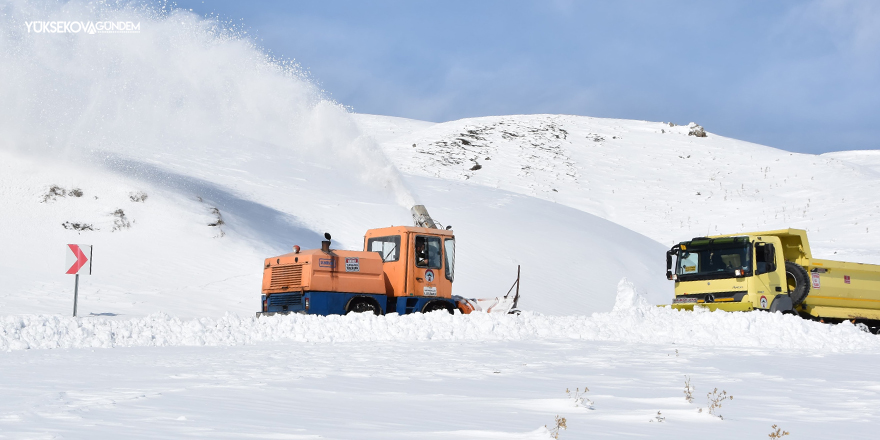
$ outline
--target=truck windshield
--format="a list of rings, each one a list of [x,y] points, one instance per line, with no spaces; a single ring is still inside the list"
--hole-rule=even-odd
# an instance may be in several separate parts
[[[445,239],[444,241],[446,261],[445,272],[446,278],[453,282],[454,275],[455,253],[455,243],[454,239]]]
[[[725,278],[732,278],[737,276],[735,271],[740,270],[742,276],[751,275],[751,249],[746,238],[736,237],[735,238],[696,240],[690,242],[682,243],[681,248],[678,252],[678,257],[676,267],[676,274],[679,280],[685,281],[690,280]]]

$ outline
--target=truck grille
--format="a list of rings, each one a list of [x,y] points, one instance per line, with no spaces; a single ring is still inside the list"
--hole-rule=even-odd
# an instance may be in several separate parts
[[[301,286],[302,280],[302,265],[291,265],[289,266],[279,266],[271,268],[271,277],[269,289],[281,289]]]
[[[268,299],[268,306],[298,306],[302,304],[302,294],[278,294],[270,295]]]

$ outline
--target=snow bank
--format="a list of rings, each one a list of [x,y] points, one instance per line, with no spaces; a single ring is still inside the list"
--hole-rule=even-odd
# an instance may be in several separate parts
[[[625,276],[618,284],[616,300],[612,310],[616,312],[636,308],[646,308],[650,305],[647,299],[637,291],[633,283],[631,283]]]
[[[210,318],[184,320],[161,313],[128,320],[101,318],[75,318],[40,315],[7,316],[0,318],[0,350],[100,347],[233,345],[283,340],[317,343],[392,341],[470,341],[567,339],[703,346],[768,348],[816,352],[880,352],[880,338],[860,330],[851,324],[829,325],[803,320],[795,316],[762,312],[734,313],[700,311],[687,312],[655,307],[635,307],[591,316],[550,316],[527,312],[519,316],[482,314],[450,315],[443,313],[380,316],[358,315],[324,317],[301,315],[243,318],[230,314],[218,319]]]

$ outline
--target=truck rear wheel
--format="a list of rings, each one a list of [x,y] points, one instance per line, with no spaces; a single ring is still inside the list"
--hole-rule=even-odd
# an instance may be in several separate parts
[[[786,261],[785,263],[786,277],[788,288],[792,302],[792,306],[796,307],[804,301],[809,293],[811,287],[809,274],[803,267],[795,263]]]
[[[379,315],[381,312],[380,307],[372,300],[368,298],[356,298],[351,301],[348,308],[347,313],[372,313],[375,315]]]

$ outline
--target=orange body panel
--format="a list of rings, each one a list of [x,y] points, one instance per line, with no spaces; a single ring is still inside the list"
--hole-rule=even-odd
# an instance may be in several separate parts
[[[315,249],[265,259],[262,292],[267,294],[297,291],[322,291],[379,294],[386,294],[382,260],[376,252],[332,250],[328,253]]]
[[[400,252],[397,261],[388,261],[383,264],[385,279],[386,291],[389,296],[435,296],[439,298],[451,298],[452,292],[452,281],[446,277],[446,268],[448,261],[446,254],[445,240],[454,240],[454,232],[447,230],[404,226],[370,229],[365,236],[364,249],[369,251],[368,246],[370,238],[395,236],[400,236]],[[438,237],[441,241],[440,264],[434,267],[417,267],[415,263],[415,239],[419,237]]]

